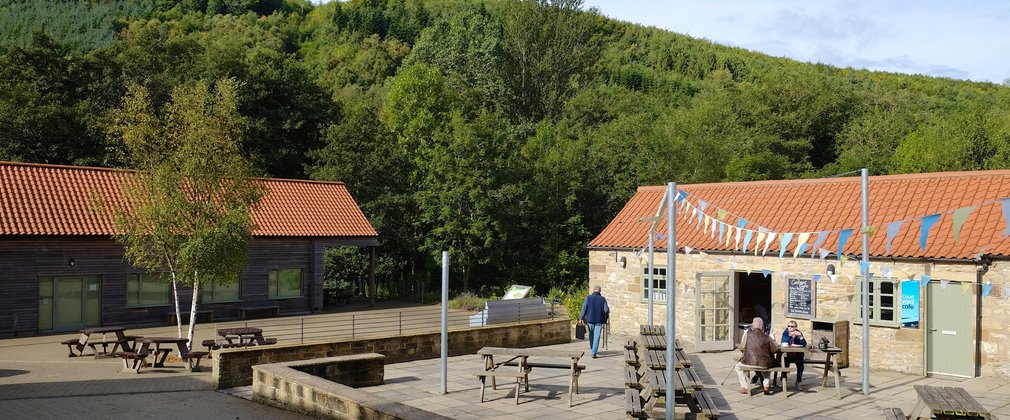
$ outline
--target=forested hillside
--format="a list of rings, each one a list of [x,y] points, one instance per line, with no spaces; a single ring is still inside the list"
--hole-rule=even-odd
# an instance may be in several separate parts
[[[522,283],[546,288],[584,282],[587,270],[586,243],[602,229],[639,185],[817,177],[868,167],[872,174],[1010,168],[1010,88],[993,84],[836,68],[770,57],[661,30],[610,20],[582,7],[580,0],[491,1],[457,0],[354,0],[317,6],[301,0],[191,0],[45,1],[0,0],[0,160],[121,167],[122,151],[113,120],[130,85],[147,87],[156,106],[165,102],[174,87],[232,79],[239,81],[240,111],[245,118],[243,147],[263,176],[344,181],[380,234],[380,282],[436,278],[438,250],[452,250],[454,290]],[[344,254],[336,256],[347,264],[362,264],[364,259]]]

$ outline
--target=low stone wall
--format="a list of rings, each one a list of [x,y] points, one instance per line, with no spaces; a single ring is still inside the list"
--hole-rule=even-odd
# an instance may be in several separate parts
[[[253,396],[255,401],[321,418],[377,420],[398,419],[448,419],[443,416],[396,402],[362,391],[357,390],[351,387],[378,385],[382,383],[385,356],[375,353],[361,354],[254,366]]]
[[[441,337],[439,332],[423,334],[382,336],[359,339],[297,344],[283,344],[219,350],[214,352],[212,379],[216,389],[251,385],[253,381],[253,366],[260,365],[368,353],[384,354],[386,363],[394,363],[439,358],[441,354],[440,343]],[[572,324],[568,318],[478,327],[450,332],[448,338],[448,355],[453,356],[473,354],[482,347],[488,346],[507,347],[532,347],[568,343],[572,338]]]

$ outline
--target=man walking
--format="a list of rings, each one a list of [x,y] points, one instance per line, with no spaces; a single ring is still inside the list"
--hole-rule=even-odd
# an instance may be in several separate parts
[[[592,287],[592,292],[584,301],[579,318],[579,324],[588,324],[589,339],[591,352],[593,358],[597,358],[599,343],[603,325],[607,323],[609,316],[609,307],[606,300],[601,294],[601,288],[598,284]]]

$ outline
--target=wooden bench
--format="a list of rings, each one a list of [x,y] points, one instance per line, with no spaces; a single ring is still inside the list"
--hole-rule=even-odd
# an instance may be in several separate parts
[[[481,382],[481,397],[480,402],[483,403],[485,394],[486,384],[487,377],[501,377],[514,378],[516,379],[515,390],[515,401],[517,406],[519,402],[520,386],[525,383],[527,393],[529,389],[528,373],[532,370],[528,368],[522,371],[516,370],[488,370],[476,372],[475,374]]]
[[[746,374],[748,384],[750,383],[752,373],[757,372],[761,372],[768,375],[768,379],[770,380],[772,374],[790,373],[795,371],[795,367],[779,367],[763,368],[759,366],[747,365],[743,365],[743,370]],[[787,384],[788,381],[782,380],[783,397],[787,397],[788,393]],[[753,394],[749,385],[748,386],[747,393],[750,398]]]
[[[898,408],[885,408],[884,410],[885,420],[908,420],[908,417],[906,417],[902,410]]]
[[[266,338],[259,335],[257,335],[256,337],[255,335],[253,342],[257,345],[270,345],[275,344],[278,342],[277,338]]]
[[[249,312],[265,311],[269,311],[273,317],[279,316],[280,306],[271,300],[245,302],[246,305],[238,308],[240,319],[246,319]]]
[[[213,323],[214,314],[213,310],[199,310],[195,312],[198,319],[203,315],[206,323]],[[176,315],[174,311],[167,313],[168,325],[175,325],[177,320]],[[180,313],[180,315],[184,321],[188,321],[188,319],[190,312],[186,311]]]
[[[200,369],[200,364],[202,357],[209,356],[209,352],[201,351],[191,351],[181,356],[182,359],[187,362],[187,365],[191,372],[198,372]]]
[[[139,375],[142,366],[146,363],[146,358],[151,354],[145,349],[141,349],[137,351],[121,352],[116,352],[114,356],[122,358],[124,370],[130,370]]]
[[[630,350],[637,350],[637,342],[633,339],[627,339],[624,344],[624,348]]]
[[[69,354],[68,357],[78,357],[78,354],[74,354],[74,350],[81,342],[79,338],[75,338],[62,341],[59,343],[67,346]]]
[[[626,388],[638,390],[642,389],[641,380],[637,370],[634,366],[626,365],[624,371],[624,376],[625,384]]]
[[[947,418],[953,417],[960,418],[978,418],[983,419],[992,417],[990,411],[983,406],[962,388],[958,387],[938,387],[919,385],[913,385],[919,398],[908,418],[913,419],[924,417],[928,418],[932,417]]]
[[[636,368],[640,366],[640,363],[637,358],[637,353],[635,350],[627,349],[624,352],[624,359],[626,364],[636,367]]]
[[[694,393],[694,403],[696,404],[691,407],[692,412],[696,413],[696,418],[707,419],[718,419],[721,414],[711,396],[707,392],[699,390]]]

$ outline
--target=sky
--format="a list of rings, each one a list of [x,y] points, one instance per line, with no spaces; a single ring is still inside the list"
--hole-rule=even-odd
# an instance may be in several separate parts
[[[615,19],[661,28],[726,45],[743,48],[773,56],[837,66],[999,83],[1010,78],[1010,3],[999,0],[898,1],[886,0],[854,1],[820,0],[816,1],[754,0],[585,0],[585,7],[596,7],[602,14]]]

